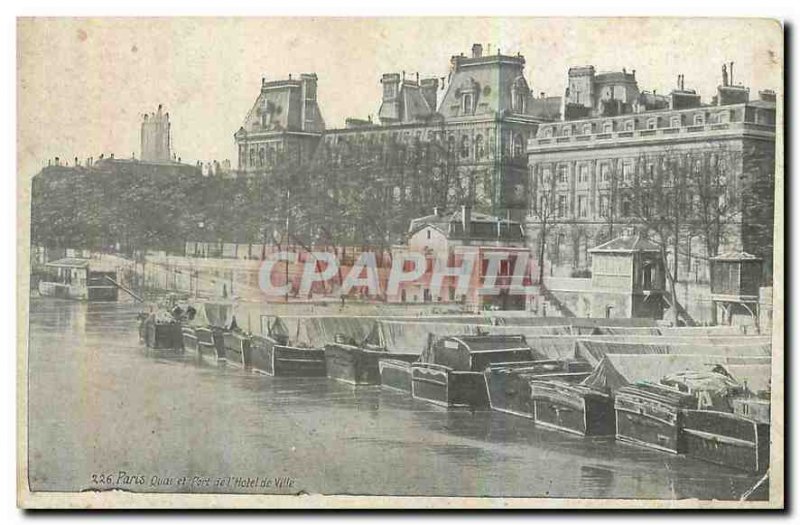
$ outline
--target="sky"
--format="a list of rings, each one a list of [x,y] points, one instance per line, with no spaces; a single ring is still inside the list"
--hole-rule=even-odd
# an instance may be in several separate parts
[[[483,43],[484,52],[522,53],[526,59],[525,75],[534,93],[563,96],[569,66],[593,64],[597,70],[635,70],[640,89],[667,93],[675,86],[677,74],[685,74],[685,87],[695,89],[709,102],[721,80],[721,64],[734,61],[734,80],[750,87],[753,99],[761,89],[782,90],[783,32],[777,22],[765,19],[662,18],[584,19],[502,18],[54,18],[20,19],[17,26],[18,58],[18,171],[23,178],[30,177],[52,158],[79,159],[113,153],[119,158],[139,157],[140,118],[162,103],[171,116],[174,149],[184,162],[235,159],[234,134],[258,95],[262,76],[272,80],[313,71],[319,76],[318,100],[328,128],[343,127],[345,117],[375,115],[380,104],[382,73],[406,71],[407,75],[446,77],[452,54],[469,54],[472,43]]]

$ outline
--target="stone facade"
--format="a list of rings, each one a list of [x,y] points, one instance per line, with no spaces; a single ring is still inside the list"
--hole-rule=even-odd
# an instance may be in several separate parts
[[[560,114],[561,99],[557,97],[534,97],[524,75],[525,60],[521,55],[483,54],[481,45],[475,44],[469,57],[462,54],[452,57],[447,81],[443,78],[407,78],[405,74],[388,73],[381,76],[382,98],[376,120],[349,118],[344,128],[325,130],[315,99],[312,105],[306,80],[263,83],[261,94],[235,137],[239,150],[239,171],[246,173],[266,170],[280,159],[278,152],[291,151],[291,159],[326,158],[333,161],[345,154],[393,149],[409,161],[413,158],[425,160],[426,180],[449,179],[447,199],[434,203],[442,206],[471,205],[478,210],[521,220],[525,216],[527,188],[525,145],[528,139],[535,136],[539,124],[556,120]],[[394,194],[404,195],[415,190],[408,181],[387,181]],[[304,107],[307,117],[299,116]],[[313,85],[316,92],[316,76]]]
[[[241,127],[234,135],[237,146],[239,171],[246,174],[261,172],[282,161],[300,162],[311,157],[325,129],[325,125],[317,101],[317,76],[313,74],[302,74],[299,79],[268,81],[262,77],[261,90],[255,102],[246,116]]]
[[[685,171],[689,187],[705,173],[718,174],[719,199],[738,198],[739,205],[722,218],[719,250],[744,250],[764,258],[767,272],[771,270],[775,156],[775,93],[762,91],[758,100],[750,100],[748,88],[729,84],[726,76],[711,104],[702,104],[696,92],[686,89],[681,75],[675,90],[666,96],[639,91],[634,72],[595,74],[593,67],[570,68],[565,110],[566,120],[541,126],[527,145],[530,193],[527,228],[533,253],[539,254],[541,232],[545,228],[545,276],[587,276],[591,265],[589,249],[618,235],[623,227],[636,226],[636,217],[631,212],[638,182],[662,174],[664,164],[673,160]],[[679,236],[679,279],[703,282],[708,281],[707,248],[689,216]],[[698,196],[687,195],[696,208]]]

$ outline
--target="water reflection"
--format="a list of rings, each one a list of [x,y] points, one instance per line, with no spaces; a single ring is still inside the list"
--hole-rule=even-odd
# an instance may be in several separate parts
[[[272,378],[223,365],[200,364],[191,352],[178,357],[147,353],[138,341],[135,304],[119,303],[94,304],[33,298],[31,302],[29,417],[30,483],[34,490],[81,490],[91,487],[91,474],[106,471],[153,476],[292,476],[299,483],[292,490],[320,493],[423,495],[682,498],[687,497],[730,499],[738,496],[755,481],[752,476],[602,439],[591,440],[536,427],[530,420],[490,411],[447,410],[380,387],[355,387],[323,378]],[[128,490],[175,491],[176,487],[147,485]],[[213,492],[215,488],[185,487],[179,490]],[[286,493],[272,487],[258,492]],[[233,488],[237,492],[249,492],[253,489]]]

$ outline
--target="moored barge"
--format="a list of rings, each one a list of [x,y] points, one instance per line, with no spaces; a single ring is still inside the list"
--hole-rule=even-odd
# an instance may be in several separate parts
[[[535,378],[530,381],[531,400],[534,422],[539,425],[583,436],[613,436],[615,432],[614,406],[612,398],[608,393],[583,385],[569,382],[563,378],[552,379]]]
[[[326,362],[324,349],[308,348],[288,345],[288,338],[267,336],[252,336],[250,343],[250,363],[252,370],[271,376],[312,377],[326,377]]]
[[[381,358],[378,363],[379,367],[380,380],[381,386],[400,391],[406,392],[410,394],[412,390],[412,363],[404,360],[387,358]]]
[[[373,350],[339,342],[326,345],[324,351],[327,372],[327,376],[333,379],[355,385],[379,385],[381,381],[379,361],[386,358],[410,362],[417,360],[420,355],[412,353],[396,353],[383,350]]]
[[[222,335],[223,339],[226,364],[246,369],[250,369],[250,358],[251,336],[239,330],[234,330],[230,331],[225,331]]]
[[[770,423],[759,422],[733,413],[704,410],[685,410],[684,414],[683,429],[686,455],[700,460],[726,466],[753,473],[765,472],[769,464],[770,438]]]
[[[574,383],[581,381],[588,376],[588,364],[576,361],[552,360],[531,361],[533,362],[511,363],[503,363],[489,366],[484,370],[484,374],[490,406],[493,410],[528,418],[533,418],[533,407],[531,398],[530,381],[535,378],[546,379],[561,379]]]
[[[419,361],[411,364],[412,397],[445,407],[466,407],[479,409],[490,408],[484,371],[489,365],[497,363],[529,362],[533,360],[533,355],[523,336],[495,335],[470,335],[468,336],[448,336],[437,339],[423,353]]]
[[[655,383],[643,382],[634,385],[623,387],[616,392],[614,407],[616,414],[616,438],[622,441],[675,454],[684,453],[686,448],[682,432],[684,421],[684,410],[691,408],[696,402],[694,396]]]

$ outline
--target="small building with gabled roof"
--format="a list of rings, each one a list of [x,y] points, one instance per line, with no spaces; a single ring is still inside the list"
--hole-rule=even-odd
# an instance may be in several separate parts
[[[665,274],[661,256],[661,246],[640,234],[624,234],[589,250],[592,257],[592,280],[591,284],[592,304],[592,317],[640,317],[662,319],[664,310]]]

